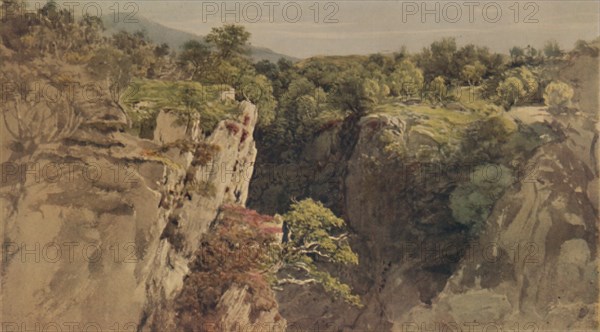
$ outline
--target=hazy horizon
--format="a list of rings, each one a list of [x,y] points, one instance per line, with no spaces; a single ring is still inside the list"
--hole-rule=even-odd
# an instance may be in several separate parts
[[[382,53],[398,51],[404,44],[412,53],[443,37],[455,37],[459,45],[470,43],[487,46],[493,51],[507,53],[510,47],[531,45],[537,48],[541,47],[545,41],[555,39],[564,49],[570,49],[577,39],[591,40],[599,36],[600,1],[576,1],[572,2],[544,1],[521,3],[518,14],[512,2],[470,2],[481,4],[470,8],[463,2],[438,2],[439,23],[435,22],[435,14],[426,14],[422,24],[421,7],[411,16],[409,12],[415,10],[414,4],[420,6],[421,2],[395,1],[374,1],[362,2],[350,1],[322,2],[317,15],[313,2],[283,1],[279,7],[268,7],[268,2],[239,2],[239,22],[235,22],[234,14],[230,13],[222,20],[223,8],[217,8],[214,14],[210,14],[220,2],[154,1],[140,6],[140,14],[156,22],[171,28],[202,35],[207,34],[211,28],[227,23],[243,24],[252,34],[252,45],[269,48],[274,51],[299,58],[321,55],[341,55]],[[302,14],[298,23],[290,23],[288,18],[293,18],[296,3],[301,4]],[[262,19],[256,23],[248,22],[256,17],[256,6],[247,3],[258,4],[262,12]],[[497,23],[492,23],[497,7],[501,12]],[[435,2],[429,2],[424,10],[435,9]],[[339,23],[324,23],[328,15]],[[283,16],[283,8],[287,4],[288,20]],[[461,8],[462,16],[457,16],[456,4]],[[229,2],[227,9],[235,9],[234,2]],[[516,18],[520,23],[513,23]]]
[[[385,53],[397,51],[404,45],[412,53],[443,37],[455,37],[459,45],[470,43],[487,46],[494,52],[508,53],[510,47],[531,45],[539,49],[547,40],[556,40],[563,49],[570,49],[578,39],[591,40],[600,36],[600,1],[532,1],[520,2],[517,10],[514,1],[389,1],[382,0],[368,1],[320,1],[317,9],[313,1],[176,1],[155,0],[140,2],[125,1],[118,1],[120,15],[135,12],[132,18],[143,17],[170,28],[199,35],[206,35],[214,27],[234,23],[244,25],[252,35],[251,42],[254,46],[265,47],[279,53],[299,58],[321,55],[362,55],[380,52]],[[94,12],[94,4],[101,6],[103,15],[115,15],[115,1],[81,2],[74,12],[78,16],[87,3],[89,12]],[[46,0],[27,2],[41,4]],[[61,4],[70,2],[57,1]]]

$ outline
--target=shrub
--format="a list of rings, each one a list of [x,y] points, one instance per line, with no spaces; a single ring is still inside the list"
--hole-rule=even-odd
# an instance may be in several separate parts
[[[558,110],[563,109],[571,104],[571,100],[574,94],[573,89],[567,84],[559,81],[550,83],[544,90],[544,99],[545,103],[550,109],[554,110]]]
[[[265,266],[269,266],[275,256],[270,253],[269,249],[276,239],[272,233],[262,231],[261,227],[264,223],[272,221],[272,217],[261,215],[255,211],[232,205],[224,205],[218,219],[201,241],[199,249],[195,252],[193,261],[189,264],[190,274],[185,278],[183,288],[176,300],[178,327],[184,331],[197,331],[202,330],[204,322],[210,321],[215,322],[219,321],[218,313],[215,308],[226,291],[235,284],[248,287],[249,303],[252,303],[251,316],[256,315],[258,311],[266,311],[275,307],[276,303],[272,295],[270,287],[271,278],[263,273]]]
[[[490,212],[493,205],[500,197],[506,188],[508,188],[514,181],[513,175],[511,170],[501,165],[487,164],[476,167],[469,182],[464,183],[458,186],[450,195],[450,209],[455,220],[459,223],[470,227],[471,231],[475,233],[480,231]]]
[[[501,103],[508,110],[514,105],[518,103],[520,99],[526,96],[527,92],[521,80],[515,77],[510,77],[505,80],[501,82],[497,88],[497,93]]]

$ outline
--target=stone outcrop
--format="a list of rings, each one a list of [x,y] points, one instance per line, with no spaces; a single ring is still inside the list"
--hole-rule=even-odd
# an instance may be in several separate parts
[[[257,108],[249,102],[242,102],[240,118],[220,122],[210,136],[204,137],[201,132],[180,127],[169,112],[160,113],[154,141],[140,138],[126,133],[127,121],[119,106],[106,99],[94,100],[76,100],[75,105],[83,121],[70,137],[52,142],[41,142],[31,151],[21,151],[12,144],[3,127],[1,202],[2,210],[2,291],[0,296],[3,330],[18,328],[34,329],[83,330],[96,327],[106,330],[164,330],[173,323],[172,300],[179,292],[188,269],[187,265],[201,238],[217,215],[222,203],[244,205],[256,155],[253,133],[257,118]],[[244,289],[233,289],[220,300],[219,308],[226,316],[246,313]],[[60,71],[81,81],[88,79],[77,69],[64,65]],[[267,321],[277,315],[275,310],[257,316],[237,319]],[[40,64],[40,68],[55,68]]]
[[[469,176],[469,164],[460,164],[462,160],[473,161],[470,150],[461,151],[463,142],[453,142],[459,149],[443,150],[435,133],[419,125],[422,115],[373,114],[359,120],[360,131],[348,159],[340,152],[339,127],[323,132],[304,148],[297,163],[315,167],[335,161],[335,172],[316,172],[317,176],[303,178],[304,182],[268,181],[258,172],[252,182],[250,207],[269,212],[279,209],[277,198],[283,194],[300,198],[307,196],[324,201],[346,219],[353,232],[352,247],[359,254],[360,266],[350,269],[330,268],[361,295],[365,306],[359,309],[329,298],[320,287],[306,288],[291,286],[278,294],[280,310],[290,326],[310,329],[400,331],[457,331],[494,329],[511,330],[594,330],[598,328],[598,247],[598,127],[598,82],[597,59],[583,57],[556,73],[558,78],[577,88],[575,100],[579,110],[576,114],[551,115],[541,106],[517,109],[502,116],[502,120],[527,131],[520,139],[534,135],[538,148],[517,154],[507,150],[495,150],[497,162],[509,165],[517,164],[515,179],[507,189],[494,195],[493,207],[476,234],[455,222],[450,207],[450,194]],[[284,162],[274,168],[291,167]],[[467,167],[456,170],[455,165]]]

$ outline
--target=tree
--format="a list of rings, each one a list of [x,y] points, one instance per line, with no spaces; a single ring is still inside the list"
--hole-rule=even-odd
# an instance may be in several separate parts
[[[560,110],[570,105],[572,97],[574,96],[574,92],[572,88],[567,84],[563,82],[558,81],[550,83],[545,89],[544,92],[544,100],[546,105],[552,110]]]
[[[509,51],[513,65],[523,64],[524,60],[525,52],[523,48],[515,46],[514,45]]]
[[[271,124],[275,117],[275,112],[274,112],[277,102],[273,96],[273,88],[269,79],[265,75],[246,75],[242,78],[238,88],[245,99],[246,99],[257,105],[258,111],[258,121],[257,125],[259,128],[263,128]]]
[[[131,70],[132,64],[129,58],[122,51],[109,47],[105,47],[96,51],[94,56],[90,60],[87,65],[87,69],[94,78],[105,81],[107,89],[111,92],[113,102],[118,103],[122,92],[124,91],[132,76]]]
[[[277,79],[279,72],[279,70],[278,65],[266,59],[263,60],[259,61],[254,65],[254,66],[257,73],[264,75],[271,80],[273,80]]]
[[[191,71],[190,80],[197,80],[201,79],[209,68],[212,62],[211,55],[212,54],[209,46],[194,40],[189,40],[183,44],[181,53],[178,58],[179,65],[183,67],[191,67]]]
[[[447,91],[446,83],[444,78],[442,76],[438,76],[430,83],[430,87],[428,96],[430,100],[437,102],[442,102],[448,98]]]
[[[544,53],[546,57],[551,58],[556,58],[562,56],[564,52],[561,50],[558,44],[555,40],[550,40],[552,41],[547,41],[544,46]]]
[[[333,105],[345,111],[350,111],[355,117],[359,118],[372,109],[379,101],[381,94],[381,87],[376,81],[362,77],[355,73],[345,72],[337,81],[336,86],[331,94],[331,100]]]
[[[424,79],[422,71],[416,67],[413,63],[407,60],[404,60],[398,65],[389,77],[389,85],[391,94],[395,96],[401,96],[405,98],[410,98],[416,95],[418,95],[424,83]]]
[[[249,54],[249,41],[251,34],[245,30],[245,27],[237,25],[231,24],[222,27],[212,28],[212,31],[205,38],[206,42],[216,47],[220,57],[224,60],[228,60],[236,56],[245,56]]]
[[[458,78],[459,70],[456,66],[455,59],[457,52],[457,47],[455,38],[444,38],[440,40],[432,43],[429,48],[425,48],[421,54],[417,56],[417,63],[419,67],[423,69],[423,73],[426,80],[429,81],[433,80],[436,76],[443,76],[450,79],[454,78]]]
[[[514,105],[518,103],[520,99],[526,96],[527,92],[524,87],[522,82],[519,78],[515,77],[510,77],[500,83],[497,89],[497,93],[499,97],[501,102],[507,110],[511,108]]]
[[[529,102],[535,99],[537,95],[539,86],[538,80],[535,74],[531,70],[524,66],[511,70],[511,74],[520,79],[522,83],[525,90],[525,95],[521,98],[521,102]]]
[[[32,155],[34,150],[40,145],[58,142],[71,136],[79,127],[83,121],[83,116],[81,104],[74,94],[65,98],[60,97],[52,101],[45,97],[41,97],[36,94],[23,94],[23,91],[35,91],[31,84],[41,83],[58,90],[64,87],[61,83],[49,81],[38,82],[43,72],[36,72],[34,76],[19,70],[17,65],[13,70],[10,66],[5,70],[0,71],[0,79],[8,83],[3,86],[2,106],[0,110],[6,137],[10,139],[10,147],[12,151],[24,155]],[[54,72],[51,76],[56,76]]]
[[[475,61],[472,65],[466,65],[461,72],[462,78],[470,85],[468,86],[473,86],[480,83],[485,73],[486,69],[479,61]]]
[[[154,55],[157,57],[164,57],[169,55],[170,53],[170,48],[168,44],[166,43],[162,43],[161,45],[157,45],[154,50]]]
[[[361,305],[360,298],[352,294],[350,286],[344,284],[327,272],[319,270],[315,262],[325,262],[346,265],[358,265],[358,256],[352,250],[348,242],[348,234],[344,232],[345,226],[345,221],[337,217],[320,203],[309,198],[292,204],[291,210],[282,216],[284,226],[282,260],[283,266],[295,273],[289,273],[283,278],[278,280],[279,284],[307,284],[314,283],[321,284],[327,291],[339,296],[348,302],[357,306]]]
[[[313,121],[319,113],[323,104],[326,103],[327,97],[323,89],[317,87],[305,77],[300,77],[293,80],[289,85],[288,89],[279,99],[280,116],[278,118],[278,125],[283,129],[286,134],[284,140],[288,145],[290,141],[298,143],[304,142],[314,130]]]

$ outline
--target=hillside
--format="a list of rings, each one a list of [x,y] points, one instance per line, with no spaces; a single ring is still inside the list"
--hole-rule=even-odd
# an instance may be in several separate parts
[[[138,23],[124,23],[122,19],[115,23],[112,16],[103,16],[103,22],[106,28],[105,35],[110,35],[121,30],[131,33],[142,30],[146,32],[150,40],[157,44],[167,43],[171,49],[179,51],[181,46],[188,40],[202,40],[203,36],[170,28],[141,16],[137,16]],[[251,53],[252,59],[256,62],[262,60],[268,60],[272,62],[277,62],[280,58],[284,58],[293,61],[299,60],[291,56],[277,53],[265,47],[251,46]]]

